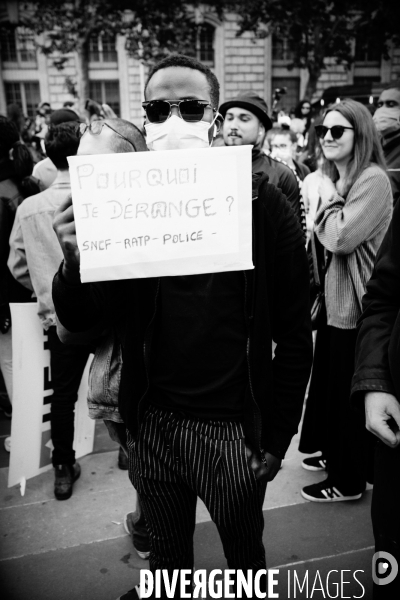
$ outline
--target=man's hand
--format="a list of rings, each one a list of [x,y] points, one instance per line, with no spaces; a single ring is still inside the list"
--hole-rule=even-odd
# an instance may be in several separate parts
[[[367,392],[365,396],[365,402],[366,424],[367,429],[379,438],[383,442],[390,447],[394,448],[400,445],[400,405],[395,396],[384,392]]]
[[[265,451],[265,457],[266,463],[263,462],[260,457],[260,454],[255,452],[246,445],[246,451],[249,464],[250,468],[255,472],[256,479],[264,479],[264,478],[268,481],[272,481],[275,477],[279,470],[281,465],[281,460],[269,453]]]
[[[80,256],[77,244],[75,223],[72,202],[72,196],[70,194],[60,205],[54,214],[53,223],[53,228],[58,238],[64,257],[64,263],[62,273],[67,282],[72,284],[76,283],[80,283],[80,275],[79,271],[80,263]]]
[[[333,196],[336,192],[336,188],[334,184],[330,178],[326,175],[324,175],[319,185],[318,192],[321,199],[322,203],[325,203],[332,199]]]

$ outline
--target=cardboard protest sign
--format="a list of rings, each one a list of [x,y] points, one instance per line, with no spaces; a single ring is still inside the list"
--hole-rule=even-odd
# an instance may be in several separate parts
[[[252,201],[251,146],[235,147],[68,157],[78,244],[81,258],[81,278],[82,282],[173,275],[183,275],[252,269]]]
[[[50,353],[47,347],[47,336],[38,317],[36,303],[11,304],[12,322],[13,368],[13,413],[11,433],[11,448],[8,487],[21,483],[21,492],[24,492],[26,480],[44,472],[52,468],[51,459],[52,444],[50,437],[50,412],[52,391],[50,367]],[[82,377],[75,409],[75,427],[74,448],[77,459],[93,451],[95,421],[89,418],[87,404],[88,376],[91,356]]]

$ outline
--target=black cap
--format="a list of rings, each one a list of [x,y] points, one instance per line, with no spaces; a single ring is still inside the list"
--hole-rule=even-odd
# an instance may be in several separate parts
[[[50,117],[50,125],[58,125],[62,123],[74,121],[77,122],[81,122],[79,115],[74,111],[68,108],[63,108],[54,111]]]
[[[268,115],[268,108],[264,99],[257,95],[255,92],[250,91],[248,92],[243,92],[230,101],[224,103],[219,107],[219,111],[225,119],[226,112],[229,108],[236,107],[243,108],[251,112],[258,117],[267,130],[272,129],[272,123]]]

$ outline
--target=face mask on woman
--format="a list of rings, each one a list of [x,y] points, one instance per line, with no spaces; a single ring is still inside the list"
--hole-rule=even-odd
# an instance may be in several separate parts
[[[162,123],[148,123],[145,125],[146,135],[146,142],[149,149],[154,151],[178,149],[205,148],[210,146],[209,135],[210,128],[213,127],[218,113],[211,123],[205,121],[201,121],[193,123],[188,122],[177,116],[173,115]]]

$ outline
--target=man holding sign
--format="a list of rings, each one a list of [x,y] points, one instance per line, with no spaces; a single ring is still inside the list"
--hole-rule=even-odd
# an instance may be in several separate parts
[[[308,267],[301,228],[284,196],[263,177],[253,180],[253,269],[224,268],[224,272],[158,277],[149,277],[81,284],[79,269],[80,262],[72,203],[63,204],[53,222],[65,258],[54,280],[53,295],[59,320],[69,331],[84,331],[101,323],[111,322],[122,346],[123,363],[119,399],[120,410],[128,430],[131,481],[139,493],[151,539],[150,570],[193,569],[193,537],[197,496],[202,498],[218,528],[230,569],[259,571],[265,569],[262,508],[267,482],[274,478],[299,422],[312,359],[312,343],[309,312]],[[177,55],[165,59],[150,71],[145,93],[147,143],[150,150],[188,150],[187,155],[197,149],[199,160],[220,126],[218,81],[209,69],[193,59]],[[120,597],[124,600],[140,598],[137,587]],[[272,339],[278,344],[273,361],[271,355]],[[217,162],[219,149],[209,149],[212,154]],[[227,230],[231,227],[228,214],[225,220]]]

